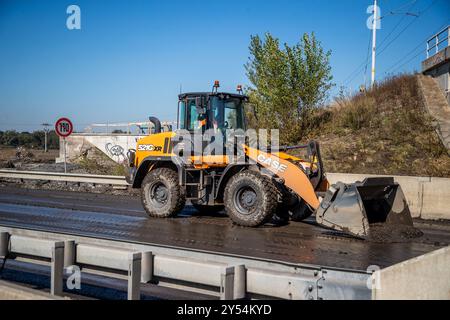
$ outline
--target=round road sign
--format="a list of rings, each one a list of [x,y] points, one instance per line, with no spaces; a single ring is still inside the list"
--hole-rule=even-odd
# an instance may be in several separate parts
[[[69,136],[73,131],[73,125],[71,121],[69,119],[65,118],[60,118],[55,124],[55,130],[58,136],[62,137],[64,138]]]

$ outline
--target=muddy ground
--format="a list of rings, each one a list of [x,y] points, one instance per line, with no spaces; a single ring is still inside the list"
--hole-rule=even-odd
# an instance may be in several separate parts
[[[97,185],[86,183],[79,183],[48,181],[34,180],[0,179],[0,187],[11,187],[32,190],[43,190],[66,191],[99,194],[125,196],[136,198],[140,198],[140,190],[119,186],[101,185]],[[19,170],[58,172],[64,172],[64,163],[55,163],[55,158],[59,155],[57,150],[51,150],[47,153],[37,150],[27,150],[21,149],[19,155],[17,149],[12,148],[4,149],[0,149],[0,168],[9,168]],[[384,225],[371,225],[369,238],[365,240],[374,243],[401,243],[410,242],[424,234],[421,231],[413,227],[408,227]],[[99,173],[97,167],[94,172],[82,162],[77,164],[67,164],[67,171],[74,173]],[[103,164],[101,170],[106,170],[107,164]],[[92,166],[92,157],[90,163]],[[97,166],[101,165],[96,162]]]
[[[403,225],[393,225],[377,223],[378,224],[371,224],[370,226],[368,241],[376,243],[400,243],[409,242],[424,235],[422,231],[416,227]]]
[[[36,167],[40,167],[44,168],[49,165],[55,164],[55,160],[59,155],[59,150],[49,150],[46,154],[44,150],[28,149],[20,147],[19,148],[5,147],[0,147],[0,168],[20,169],[24,168],[29,169]]]
[[[450,240],[450,225],[418,221],[417,225],[425,235],[410,241],[389,244],[369,242],[346,236],[318,226],[312,217],[303,222],[293,222],[283,225],[267,225],[257,228],[247,228],[234,225],[225,214],[201,214],[189,205],[176,217],[165,219],[150,218],[143,208],[139,198],[127,196],[114,196],[103,194],[19,189],[8,187],[0,187],[0,221],[2,226],[9,226],[88,236],[113,240],[166,245],[255,257],[297,263],[330,266],[341,268],[364,270],[371,265],[386,267],[435,250],[447,246]]]
[[[96,195],[108,195],[125,196],[130,199],[134,199],[140,202],[140,189],[135,189],[120,186],[116,187],[107,185],[96,185],[85,183],[74,183],[56,182],[29,180],[18,181],[17,179],[0,179],[0,188],[13,188],[31,190],[45,190],[59,192],[69,191],[76,193],[88,193]],[[383,244],[394,243],[407,243],[415,241],[423,237],[423,232],[418,228],[416,228],[416,222],[414,227],[410,226],[379,224],[371,224],[369,235],[365,240],[366,242]],[[343,237],[354,238],[354,237],[339,232],[329,231],[335,233]],[[280,225],[280,226],[285,224],[273,222],[269,224]],[[328,229],[323,228],[324,232]]]
[[[59,150],[48,150],[47,154],[43,150],[29,149],[20,147],[16,148],[6,147],[0,147],[0,169],[13,169],[27,171],[33,171],[64,172],[64,164],[55,162],[59,155]],[[89,173],[87,172],[77,172],[84,170],[79,164],[67,164],[67,168],[68,172]]]

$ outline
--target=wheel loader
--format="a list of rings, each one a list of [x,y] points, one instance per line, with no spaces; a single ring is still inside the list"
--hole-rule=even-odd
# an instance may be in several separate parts
[[[238,93],[217,92],[220,84],[216,82],[211,92],[184,93],[179,95],[177,130],[162,132],[160,121],[154,117],[148,118],[153,124],[153,132],[138,141],[135,149],[129,151],[128,155],[130,166],[128,181],[134,188],[140,188],[143,207],[150,216],[164,218],[175,216],[182,211],[188,200],[199,212],[212,213],[224,210],[235,224],[248,227],[257,227],[275,219],[285,221],[289,219],[300,221],[314,214],[318,225],[364,239],[370,235],[371,225],[382,224],[412,226],[413,222],[408,205],[400,186],[391,178],[372,178],[350,184],[340,183],[330,185],[324,173],[319,144],[313,141],[305,145],[270,148],[261,148],[245,139],[243,144],[225,136],[223,144],[242,150],[245,161],[238,161],[228,154],[205,155],[200,151],[184,150],[187,142],[179,139],[181,131],[192,135],[211,130],[224,133],[228,130],[246,130],[245,107],[249,100],[238,86]],[[303,149],[305,157],[290,156],[288,150]]]

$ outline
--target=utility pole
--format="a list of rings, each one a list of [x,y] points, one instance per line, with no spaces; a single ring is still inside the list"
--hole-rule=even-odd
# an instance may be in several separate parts
[[[43,123],[42,125],[44,128],[45,139],[44,146],[45,144],[45,148],[44,152],[47,153],[48,151],[48,146],[47,148],[48,142],[48,138],[49,128],[50,124],[46,123]]]
[[[373,5],[374,10],[373,14],[372,33],[373,33],[372,38],[372,61],[371,80],[371,86],[373,87],[375,83],[375,78],[376,58],[376,38],[378,15],[378,9],[377,0],[374,0],[374,7]]]

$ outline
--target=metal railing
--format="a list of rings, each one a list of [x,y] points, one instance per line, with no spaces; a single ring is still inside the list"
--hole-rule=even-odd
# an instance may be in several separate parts
[[[427,42],[427,46],[426,53],[427,59],[431,56],[432,56],[438,53],[443,49],[448,46],[450,46],[450,26],[447,26],[447,27],[431,37]],[[431,54],[432,55],[429,54],[433,51],[435,52]]]
[[[199,292],[224,299],[269,298],[302,300],[323,299],[371,299],[371,290],[367,286],[367,281],[372,276],[369,272],[335,269],[311,265],[292,264],[285,262],[237,256],[169,246],[118,241],[92,238],[79,235],[60,234],[34,230],[28,230],[14,227],[0,226],[0,258],[20,260],[22,255],[27,258],[22,261],[33,262],[33,256],[38,262],[40,257],[46,258],[51,266],[51,292],[56,295],[63,295],[63,278],[65,268],[77,266],[87,274],[94,274],[128,280],[128,299],[140,299],[141,283],[151,283],[162,287],[175,288],[190,292]]]
[[[127,186],[129,185],[126,181],[124,176],[96,175],[89,174],[67,173],[42,172],[34,171],[23,171],[4,169],[0,169],[0,178],[18,179],[25,180],[35,180],[54,181],[69,182],[80,183],[103,184],[118,186]]]
[[[122,134],[131,135],[147,135],[152,132],[154,125],[152,122],[147,121],[145,122],[116,123],[97,123],[91,124],[85,128],[83,133],[88,134],[95,134],[95,129],[103,129],[103,134],[112,135],[124,135]],[[162,121],[161,124],[163,131],[172,131],[173,128],[177,126],[175,121]]]

